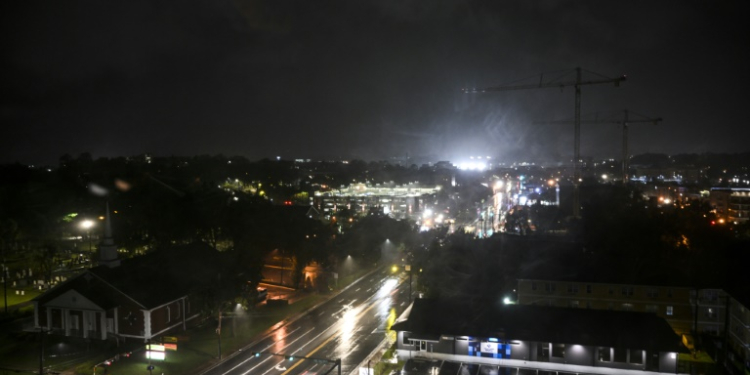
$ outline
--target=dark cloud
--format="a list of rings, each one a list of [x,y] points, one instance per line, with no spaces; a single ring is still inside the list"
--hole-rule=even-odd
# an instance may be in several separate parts
[[[333,1],[311,2],[241,0],[229,1],[135,1],[21,2],[2,11],[3,55],[2,67],[3,99],[0,111],[6,134],[0,139],[1,161],[54,162],[60,154],[88,151],[99,157],[150,152],[160,155],[210,153],[241,154],[254,158],[279,155],[287,157],[333,156],[379,158],[407,153],[448,158],[479,152],[495,155],[568,158],[572,152],[572,131],[534,125],[535,120],[573,118],[573,89],[500,93],[484,97],[460,95],[460,88],[497,85],[542,73],[579,66],[610,77],[628,73],[629,81],[619,88],[591,86],[583,89],[583,112],[629,109],[666,119],[658,128],[632,128],[632,152],[747,151],[748,128],[742,108],[747,99],[748,28],[742,18],[748,6],[742,2],[629,1],[620,3],[591,1],[488,2],[480,1]],[[582,152],[589,155],[617,156],[618,130],[603,126],[583,128]]]

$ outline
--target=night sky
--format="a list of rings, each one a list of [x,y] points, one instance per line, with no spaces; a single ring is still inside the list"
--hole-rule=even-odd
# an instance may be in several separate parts
[[[208,154],[243,155],[249,157],[382,159],[394,156],[454,160],[480,154],[502,158],[568,160],[572,155],[572,125],[549,125],[536,122],[573,119],[574,88],[506,92],[481,95],[462,95],[461,88],[538,81],[540,72],[551,78],[578,67],[610,78],[626,74],[629,80],[616,89],[613,85],[584,86],[581,112],[588,118],[620,118],[622,109],[665,119],[660,125],[634,124],[631,129],[631,153],[750,152],[748,110],[750,31],[747,1],[280,1],[226,0],[22,1],[5,2],[0,11],[2,38],[0,162],[55,163],[60,155],[90,152],[95,158],[150,153],[158,156]],[[582,125],[581,153],[590,156],[619,158],[621,135],[618,125]]]

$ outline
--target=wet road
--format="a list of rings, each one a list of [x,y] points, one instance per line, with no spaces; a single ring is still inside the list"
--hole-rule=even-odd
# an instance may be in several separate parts
[[[325,373],[335,365],[331,363],[299,358],[300,357],[313,357],[332,361],[342,359],[342,374],[349,374],[372,352],[385,336],[386,330],[407,306],[409,299],[408,279],[391,274],[388,269],[382,269],[364,278],[337,296],[314,309],[296,321],[278,329],[238,355],[203,374],[210,375],[287,375],[302,374],[309,375]],[[274,353],[297,357],[291,360]],[[253,352],[261,352],[259,357],[254,356]],[[330,374],[336,374],[338,370],[333,370]]]

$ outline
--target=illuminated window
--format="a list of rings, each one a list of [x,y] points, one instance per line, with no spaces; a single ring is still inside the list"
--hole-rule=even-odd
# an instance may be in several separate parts
[[[673,306],[667,306],[666,309],[666,315],[668,316],[672,316],[673,314]]]
[[[623,303],[622,306],[622,310],[627,311],[632,311],[633,309],[633,304],[627,303]]]

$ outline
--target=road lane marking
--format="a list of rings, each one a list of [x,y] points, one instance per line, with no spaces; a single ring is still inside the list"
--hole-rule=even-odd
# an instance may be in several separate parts
[[[273,343],[260,350],[262,352],[275,345],[280,341],[291,335],[295,332],[300,329],[299,327],[288,334],[277,340]],[[242,365],[246,363],[255,357],[251,355],[249,358],[243,361],[237,365],[223,373],[223,375],[227,374]],[[282,348],[282,349],[289,346],[314,330],[314,327],[308,331],[304,333],[299,337]],[[266,362],[262,361],[261,363]]]
[[[376,299],[374,294],[368,298],[363,304],[371,303],[370,306],[365,309],[358,314],[357,319],[359,319],[366,313],[373,308],[377,306]],[[307,356],[311,356],[319,350],[326,344],[330,342],[334,338],[339,337],[343,332],[341,328],[330,337],[322,344],[306,355]],[[292,354],[299,352],[303,348],[316,339],[333,328],[339,324],[334,324],[329,327],[303,345],[296,351]],[[255,366],[249,370],[243,373],[242,375],[247,375],[253,371],[258,367],[272,358],[272,356],[270,356],[259,363]],[[299,359],[301,360],[281,375],[285,375],[293,369],[304,361],[304,359]],[[285,360],[282,360],[273,367],[267,371],[262,374],[264,375],[269,372],[285,362]],[[283,348],[285,348],[291,345],[300,338],[294,341],[288,345]],[[264,350],[274,345],[276,344],[268,345]],[[352,306],[356,300],[353,300],[351,303]],[[342,299],[338,302],[342,302],[346,299]],[[311,331],[307,331],[305,335],[309,333]],[[391,293],[392,296],[395,293]],[[403,306],[403,303],[400,305]],[[244,363],[248,361],[242,362]],[[319,314],[322,315],[323,313]]]
[[[343,329],[339,329],[339,331],[335,333],[327,339],[317,347],[310,352],[309,352],[304,356],[308,357],[314,355],[318,351],[324,346],[334,339],[341,335]],[[358,320],[365,314],[377,305],[374,303],[368,307],[357,315],[356,318]],[[305,361],[305,359],[301,359],[281,375],[286,375],[294,369]]]

